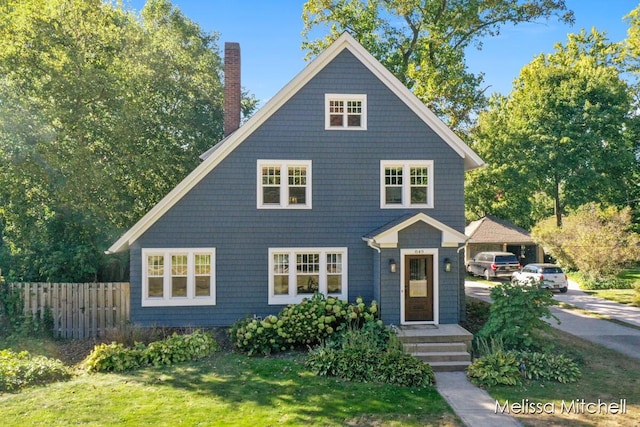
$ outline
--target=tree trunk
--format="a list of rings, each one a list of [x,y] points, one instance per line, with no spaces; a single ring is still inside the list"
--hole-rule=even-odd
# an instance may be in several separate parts
[[[555,188],[554,201],[554,211],[556,218],[556,224],[558,228],[562,227],[562,212],[560,200],[560,181],[557,176],[554,179]]]

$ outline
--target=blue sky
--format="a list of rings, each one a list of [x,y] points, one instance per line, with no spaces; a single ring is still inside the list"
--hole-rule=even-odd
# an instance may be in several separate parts
[[[219,45],[222,50],[225,41],[239,42],[241,47],[242,65],[242,86],[254,94],[263,103],[269,99],[303,69],[306,63],[300,46],[302,39],[301,33],[303,25],[301,17],[303,0],[171,0],[190,19],[196,22],[206,31],[220,33]],[[517,77],[522,67],[531,61],[538,54],[552,52],[555,42],[565,42],[567,34],[594,27],[601,31],[606,31],[611,41],[619,41],[626,37],[627,26],[622,17],[638,6],[638,0],[566,0],[567,7],[575,12],[576,23],[571,27],[554,19],[547,22],[504,27],[499,36],[483,40],[483,50],[470,49],[467,53],[469,71],[485,74],[485,84],[490,87],[486,93],[499,92],[505,94],[510,92],[513,79]],[[141,10],[145,0],[128,0],[132,9]]]

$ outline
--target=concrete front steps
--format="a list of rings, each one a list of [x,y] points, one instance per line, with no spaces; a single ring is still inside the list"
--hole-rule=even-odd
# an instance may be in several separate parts
[[[471,348],[472,334],[460,326],[446,324],[448,325],[404,325],[397,328],[397,334],[405,349],[409,353],[430,364],[435,371],[464,371],[471,362],[471,356],[469,352]]]

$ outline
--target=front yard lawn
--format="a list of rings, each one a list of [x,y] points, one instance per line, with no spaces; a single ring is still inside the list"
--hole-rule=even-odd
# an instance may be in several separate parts
[[[313,375],[303,365],[304,354],[290,354],[278,357],[249,357],[224,351],[199,362],[179,364],[163,368],[149,368],[122,374],[83,374],[70,381],[26,389],[16,394],[5,394],[0,396],[3,426],[41,425],[62,426],[77,424],[101,426],[116,425],[151,425],[155,426],[196,425],[237,426],[298,425],[457,426],[463,425],[433,387],[421,388],[407,388],[389,385],[353,383]]]
[[[616,352],[554,329],[547,336],[547,342],[556,344],[556,350],[577,361],[582,372],[582,377],[577,383],[563,384],[555,382],[526,381],[522,386],[514,387],[501,386],[491,387],[488,391],[502,406],[507,399],[510,403],[539,403],[550,402],[554,404],[555,414],[533,413],[515,415],[520,422],[527,426],[608,426],[635,427],[640,425],[640,361],[629,358]],[[583,411],[585,413],[560,413],[563,399],[568,406],[576,399],[583,400],[587,403],[601,401],[606,403],[618,402],[622,399],[626,400],[626,414],[594,414]]]

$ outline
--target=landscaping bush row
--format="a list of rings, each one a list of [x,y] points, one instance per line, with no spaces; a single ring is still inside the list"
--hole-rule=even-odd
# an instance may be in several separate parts
[[[203,358],[210,355],[219,349],[219,345],[212,336],[197,329],[192,334],[180,335],[176,333],[160,341],[153,342],[148,345],[138,343],[132,347],[126,347],[121,343],[101,344],[96,346],[89,356],[84,360],[83,364],[88,372],[120,372],[150,365],[159,366]]]
[[[332,297],[326,298],[321,294],[317,293],[309,299],[304,298],[301,303],[285,307],[277,316],[271,315],[263,319],[253,318],[246,318],[235,323],[230,330],[230,337],[236,349],[249,355],[268,354],[317,344],[334,333],[342,330],[349,324],[356,324],[361,325],[367,321],[374,321],[378,309],[377,304],[374,300],[368,308],[361,298],[357,298],[356,303],[352,304]]]
[[[467,369],[467,375],[471,382],[477,385],[485,387],[500,385],[520,385],[524,378],[528,379],[566,383],[576,382],[581,374],[580,369],[574,361],[562,355],[557,355],[534,352],[523,352],[499,350],[475,360]]]
[[[0,350],[0,392],[15,391],[27,386],[39,384],[44,384],[69,379],[72,375],[71,371],[59,360],[47,358],[43,356],[32,356],[28,352],[24,351],[18,353],[10,350]]]
[[[337,333],[320,346],[310,351],[305,363],[316,375],[329,376],[334,376],[345,380],[363,382],[378,382],[411,387],[420,387],[434,384],[434,375],[432,367],[426,363],[405,352],[396,335],[378,322],[368,321],[359,328],[348,327],[344,331]]]

